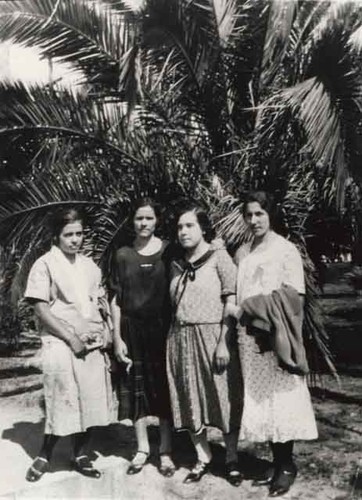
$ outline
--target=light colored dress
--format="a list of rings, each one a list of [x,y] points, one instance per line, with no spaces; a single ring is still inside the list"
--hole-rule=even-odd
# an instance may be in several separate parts
[[[236,345],[236,338],[230,340],[230,351],[231,359],[227,369],[220,373],[215,369],[214,356],[220,335],[224,304],[223,299],[229,295],[235,295],[236,287],[236,268],[225,249],[218,249],[213,252],[202,265],[195,270],[194,279],[189,278],[183,291],[184,268],[177,262],[172,262],[170,291],[173,305],[177,305],[174,320],[169,333],[167,345],[167,369],[174,425],[177,430],[186,429],[198,434],[205,426],[217,427],[226,433],[240,428],[242,389]]]
[[[285,442],[291,440],[308,440],[317,438],[317,428],[308,388],[304,376],[294,375],[279,367],[276,355],[272,352],[260,353],[253,337],[246,334],[246,327],[240,327],[238,337],[240,358],[244,383],[244,404],[240,438],[255,442]],[[292,286],[301,294],[305,294],[305,288],[302,259],[296,247],[291,242],[271,231],[267,241],[262,243],[251,252],[251,243],[244,245],[238,250],[235,259],[238,264],[237,295],[237,303],[241,304],[244,299],[261,294],[268,294],[277,289],[284,283]]]
[[[46,408],[45,433],[62,436],[86,431],[89,427],[106,425],[115,420],[115,406],[112,393],[110,376],[104,353],[97,349],[92,350],[82,359],[78,359],[64,341],[48,333],[44,326],[40,325],[42,345],[42,364],[44,380],[45,410]],[[95,331],[101,328],[103,323],[98,306],[99,298],[105,294],[101,286],[101,274],[99,269],[91,259],[77,254],[74,265],[70,263],[58,247],[53,246],[51,250],[38,259],[34,264],[30,272],[25,293],[25,298],[48,302],[52,313],[69,328],[78,334],[85,327]]]

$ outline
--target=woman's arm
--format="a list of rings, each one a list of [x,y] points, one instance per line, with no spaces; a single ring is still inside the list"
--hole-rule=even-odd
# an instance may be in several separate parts
[[[132,360],[128,356],[128,350],[126,345],[121,335],[121,309],[117,303],[116,294],[112,300],[110,306],[113,328],[114,351],[116,359],[121,363],[125,363],[127,372],[129,371],[132,365]]]
[[[66,329],[62,323],[53,315],[50,309],[49,303],[42,301],[37,301],[34,305],[34,310],[41,322],[49,333],[62,340],[69,345],[74,354],[78,357],[83,357],[87,352],[86,346],[84,342],[74,333]]]
[[[232,330],[234,327],[235,322],[228,312],[228,310],[231,306],[235,305],[235,295],[226,296],[224,309],[220,335],[215,353],[215,363],[218,370],[221,371],[225,369],[229,363],[230,359],[230,355],[228,345],[228,339]]]

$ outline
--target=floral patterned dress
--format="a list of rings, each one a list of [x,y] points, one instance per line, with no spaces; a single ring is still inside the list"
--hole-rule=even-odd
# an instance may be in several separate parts
[[[308,440],[317,438],[316,422],[305,377],[292,374],[279,367],[276,355],[272,352],[260,353],[253,337],[246,334],[245,327],[240,327],[238,337],[239,349],[244,385],[244,404],[241,428],[241,438],[254,442],[285,442],[291,440]],[[237,303],[241,303],[246,298],[261,294],[268,294],[277,289],[284,283],[292,286],[301,294],[305,293],[304,278],[302,260],[296,247],[284,238],[272,232],[269,239],[251,251],[251,243],[242,246],[237,253],[235,259],[238,264]]]
[[[223,299],[227,296],[235,294],[236,284],[236,268],[225,249],[216,249],[195,271],[193,276],[188,279],[185,287],[182,286],[185,275],[183,266],[176,262],[172,262],[170,293],[175,308],[177,306],[173,323],[169,332],[167,350],[167,368],[174,423],[176,430],[187,429],[195,433],[200,432],[206,426],[214,426],[226,433],[240,428],[242,387],[235,338],[230,340],[230,350],[231,358],[228,368],[219,374],[215,368],[214,355],[220,337],[224,303]]]

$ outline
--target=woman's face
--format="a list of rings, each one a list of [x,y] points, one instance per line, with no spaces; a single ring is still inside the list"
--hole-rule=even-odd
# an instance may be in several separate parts
[[[81,221],[75,221],[64,226],[59,236],[58,241],[58,245],[65,255],[75,255],[79,250],[83,242],[83,225]]]
[[[196,215],[193,211],[190,211],[185,213],[179,218],[177,227],[178,231],[178,239],[181,245],[185,249],[192,249],[197,247],[204,239],[202,228],[201,228]]]
[[[262,208],[258,202],[251,202],[247,204],[245,212],[244,219],[246,223],[249,227],[254,235],[259,238],[264,236],[270,229],[270,221],[269,214]]]
[[[143,238],[147,238],[152,236],[155,231],[157,222],[157,218],[153,208],[150,206],[145,206],[137,209],[133,219],[136,236],[139,236]]]

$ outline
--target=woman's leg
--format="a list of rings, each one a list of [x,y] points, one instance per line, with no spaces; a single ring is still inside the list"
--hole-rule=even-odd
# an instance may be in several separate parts
[[[277,467],[283,467],[294,466],[293,457],[293,451],[294,441],[289,441],[282,443],[270,443],[271,449],[272,449],[273,457],[274,462]]]
[[[135,428],[137,443],[138,449],[137,447],[138,452],[140,451],[145,453],[145,454],[149,455],[150,451],[150,447],[148,438],[147,425],[147,417],[142,417],[138,419],[137,419],[134,424]]]
[[[48,461],[52,458],[51,457],[54,447],[57,442],[59,438],[60,437],[52,434],[45,434],[42,446],[38,456],[44,458]]]
[[[271,443],[271,447],[273,454],[275,469],[275,473],[270,486],[270,496],[278,496],[282,495],[288,491],[294,482],[297,474],[297,469],[293,459],[293,451],[294,441],[289,441],[284,443]]]
[[[76,433],[72,435],[73,448],[74,460],[74,466],[77,471],[83,475],[94,478],[99,478],[101,475],[100,471],[94,468],[89,458],[88,453],[87,446],[89,442],[90,436],[90,432],[87,430],[86,432]]]
[[[198,461],[208,464],[211,460],[211,452],[207,438],[207,434],[206,429],[203,429],[202,432],[196,434],[191,432],[190,435],[196,450]]]
[[[137,444],[137,452],[128,468],[127,473],[130,474],[135,474],[141,471],[147,460],[150,453],[150,447],[148,438],[147,425],[147,417],[141,417],[134,422]]]
[[[238,441],[239,431],[233,431],[229,433],[224,433],[224,439],[226,450],[226,456],[225,460],[226,464],[233,462],[238,462],[238,456],[237,451]]]
[[[198,460],[193,469],[189,472],[184,480],[184,483],[196,482],[200,480],[204,474],[208,471],[208,467],[211,460],[211,451],[207,439],[207,434],[205,428],[203,431],[197,434],[190,432],[190,435],[194,445]]]
[[[171,454],[172,449],[171,436],[172,436],[171,427],[169,420],[168,420],[161,418],[159,419],[160,435],[160,448],[159,450],[160,454]]]
[[[87,455],[86,448],[89,441],[90,436],[89,432],[82,432],[80,433],[76,433],[72,435],[73,453],[75,458],[85,455]]]
[[[176,468],[171,457],[172,449],[172,436],[171,425],[168,419],[161,418],[159,419],[160,435],[160,446],[159,450],[160,460],[159,467],[158,469],[161,474],[167,477],[171,477],[175,472]]]
[[[49,468],[49,462],[55,445],[59,438],[60,437],[55,435],[49,434],[44,435],[43,443],[38,455],[28,470],[26,474],[26,479],[31,482],[34,482],[39,480],[45,472],[48,472]]]
[[[229,433],[224,433],[224,439],[226,450],[226,456],[225,460],[226,464],[226,479],[234,486],[239,486],[242,481],[242,477],[239,469],[238,460],[237,448],[238,442],[239,430],[237,431],[233,431]]]

